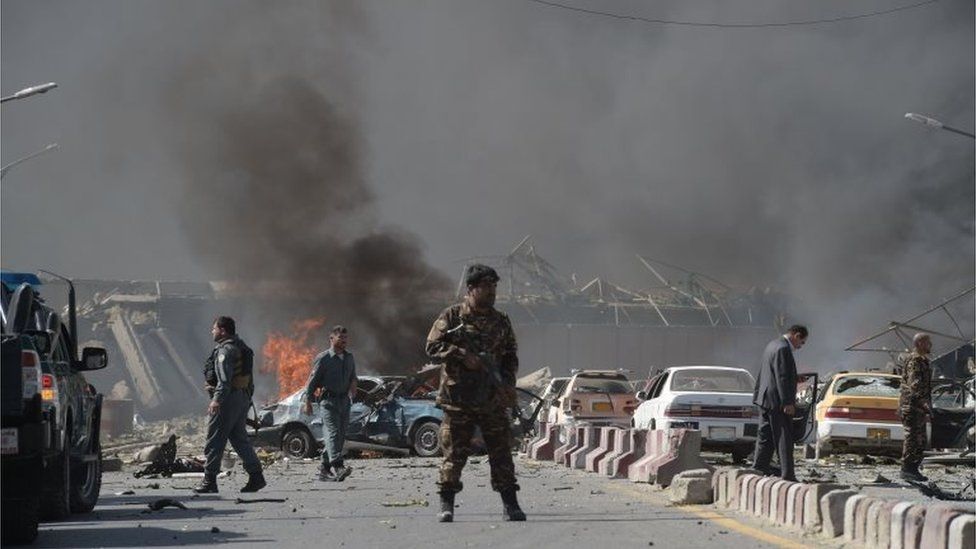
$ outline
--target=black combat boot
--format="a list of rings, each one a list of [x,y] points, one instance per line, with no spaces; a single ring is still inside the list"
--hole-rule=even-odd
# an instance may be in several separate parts
[[[266,486],[266,482],[262,471],[259,471],[253,474],[249,474],[248,482],[240,489],[241,493],[257,492],[258,491]]]
[[[215,476],[205,475],[202,481],[198,485],[193,488],[194,492],[199,494],[210,493],[218,493],[218,488]]]
[[[900,475],[902,479],[911,482],[927,482],[929,479],[920,473],[918,464],[903,464]]]
[[[501,496],[504,506],[504,514],[503,519],[507,521],[526,521],[526,514],[521,510],[517,500],[516,491],[513,487],[501,492]]]
[[[453,522],[453,518],[455,501],[455,492],[440,492],[441,511],[438,515],[438,522]]]
[[[344,481],[352,472],[352,468],[345,466],[342,462],[333,467],[335,475],[335,481],[340,482]]]

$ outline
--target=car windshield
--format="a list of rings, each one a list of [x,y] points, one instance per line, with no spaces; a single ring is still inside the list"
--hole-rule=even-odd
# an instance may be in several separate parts
[[[838,379],[835,383],[833,392],[838,395],[853,396],[891,397],[898,398],[900,391],[900,385],[901,379],[897,377],[879,376],[866,376],[846,376]]]
[[[748,393],[753,392],[754,384],[752,377],[745,371],[712,368],[702,369],[676,370],[673,374],[670,387],[672,391],[689,392],[715,392]]]
[[[631,392],[629,384],[624,380],[615,379],[578,377],[572,390],[581,393],[597,393],[626,394]]]

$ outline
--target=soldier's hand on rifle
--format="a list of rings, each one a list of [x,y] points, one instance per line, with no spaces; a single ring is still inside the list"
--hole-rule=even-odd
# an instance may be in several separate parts
[[[312,413],[312,404],[310,401],[306,400],[303,404],[302,410],[304,414],[309,415],[313,414]]]
[[[208,407],[208,411],[210,415],[215,415],[219,412],[220,404],[216,401],[211,401]]]

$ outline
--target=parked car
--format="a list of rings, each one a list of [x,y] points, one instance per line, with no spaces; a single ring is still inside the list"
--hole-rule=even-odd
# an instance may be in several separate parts
[[[633,427],[644,429],[665,429],[682,428],[699,430],[702,434],[702,450],[730,452],[735,462],[741,461],[753,451],[758,430],[758,408],[751,402],[755,382],[753,377],[746,369],[717,366],[680,366],[667,368],[649,380],[646,390],[638,392],[637,397],[643,401],[634,413]]]
[[[831,376],[825,383],[816,408],[817,431],[816,446],[816,456],[822,457],[831,453],[855,452],[900,453],[904,439],[904,431],[898,413],[901,377],[897,375],[874,372],[843,372]]]
[[[637,403],[632,393],[628,378],[621,371],[601,370],[583,370],[574,372],[557,398],[551,400],[547,419],[550,424],[565,424],[581,421],[597,426],[629,426]]]
[[[931,433],[930,446],[937,449],[961,448],[973,450],[976,445],[976,412],[973,405],[976,398],[975,377],[963,382],[948,380],[938,380],[933,382],[932,401]]]
[[[39,512],[43,518],[60,519],[70,514],[90,512],[97,503],[101,484],[101,451],[99,431],[102,397],[85,378],[83,372],[101,369],[107,366],[107,354],[103,348],[86,347],[78,357],[74,288],[70,280],[64,279],[69,286],[67,323],[45,302],[37,291],[42,282],[32,273],[5,273],[3,277],[2,315],[6,346],[16,339],[21,350],[19,365],[29,356],[40,368],[38,381],[41,410],[44,420],[40,442],[23,437],[24,447],[20,446],[20,432],[14,441],[8,436],[4,437],[4,456],[40,453],[42,463],[40,481],[25,486],[31,477],[30,470],[21,477],[16,468],[7,468],[4,460],[4,502],[8,497],[17,499],[22,489],[40,495]],[[8,510],[14,509],[12,504],[3,506]],[[32,505],[33,496],[25,504]],[[5,525],[8,514],[4,511]]]
[[[553,401],[559,397],[562,393],[571,377],[553,377],[550,381],[539,397],[542,401],[541,409],[539,413],[539,417],[548,421],[550,409]]]

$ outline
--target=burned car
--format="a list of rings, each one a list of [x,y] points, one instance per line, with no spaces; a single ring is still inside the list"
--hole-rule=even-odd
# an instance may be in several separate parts
[[[440,427],[444,412],[435,404],[436,390],[432,390],[431,368],[424,368],[419,373],[409,376],[360,376],[357,386],[357,394],[352,403],[345,447],[351,450],[379,450],[428,457],[440,455]],[[308,458],[320,452],[324,442],[320,405],[315,402],[311,416],[302,412],[305,390],[301,389],[277,403],[264,407],[249,421],[248,433],[256,445],[279,448],[290,458]],[[512,412],[512,437],[518,439],[533,435],[535,420],[544,401],[529,391],[518,389],[518,405]],[[472,443],[476,449],[485,447],[477,431]]]
[[[350,449],[368,449],[391,450],[423,456],[434,456],[440,454],[439,427],[444,415],[430,396],[407,396],[407,378],[385,378],[374,376],[360,376],[356,394],[351,407],[346,447]],[[258,410],[256,421],[249,422],[249,434],[256,445],[280,448],[288,457],[299,458],[311,457],[319,452],[323,445],[324,438],[320,404],[314,402],[312,414],[303,414],[302,406],[306,390],[302,389],[276,403]]]

